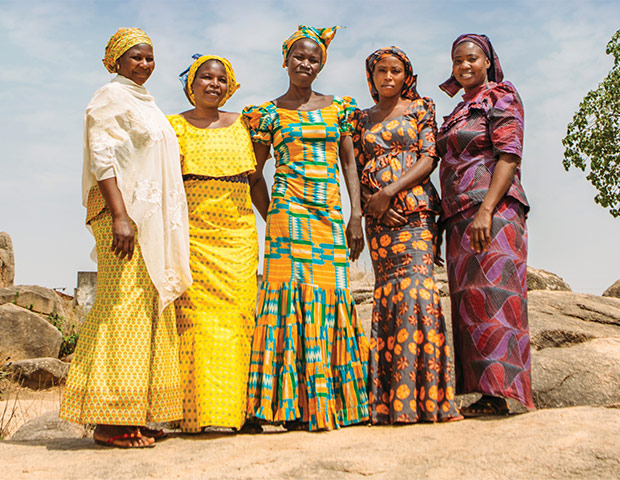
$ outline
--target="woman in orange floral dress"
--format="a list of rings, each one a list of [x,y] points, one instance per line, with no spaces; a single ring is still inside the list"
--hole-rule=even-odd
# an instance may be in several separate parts
[[[363,194],[363,209],[366,220],[366,232],[376,279],[371,331],[368,387],[371,422],[376,424],[448,421],[462,418],[454,404],[454,392],[450,376],[449,348],[446,342],[445,325],[438,291],[433,276],[435,258],[436,216],[440,209],[440,200],[429,177],[437,163],[435,148],[436,123],[433,101],[429,98],[421,98],[416,91],[416,79],[409,58],[397,46],[378,50],[367,58],[366,65],[369,87],[376,105],[366,110],[357,110],[353,120],[355,150]]]

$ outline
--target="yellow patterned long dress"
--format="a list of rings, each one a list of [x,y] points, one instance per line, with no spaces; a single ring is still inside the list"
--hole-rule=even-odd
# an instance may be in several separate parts
[[[172,115],[168,117],[176,133],[180,148],[182,169],[188,204],[190,240],[190,267],[194,283],[175,303],[178,330],[180,337],[180,362],[181,382],[184,396],[182,430],[186,432],[197,432],[207,425],[239,429],[244,424],[251,342],[255,324],[258,252],[256,225],[250,197],[248,174],[254,170],[256,163],[249,133],[239,118],[230,127],[209,129],[196,128],[180,115]]]
[[[331,105],[315,111],[299,111],[277,108],[271,101],[259,106],[248,106],[243,112],[254,142],[273,146],[276,169],[266,228],[264,274],[259,296],[257,325],[253,340],[248,399],[248,415],[271,422],[296,421],[308,422],[310,430],[332,429],[368,420],[366,385],[368,357],[368,342],[363,332],[349,288],[349,262],[339,184],[339,149],[341,136],[350,135],[352,130],[349,119],[355,108],[355,101],[349,97],[334,97]]]

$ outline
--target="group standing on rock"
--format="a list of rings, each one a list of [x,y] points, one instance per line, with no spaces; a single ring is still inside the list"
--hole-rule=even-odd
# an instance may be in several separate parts
[[[119,29],[106,44],[104,66],[117,76],[94,94],[85,115],[83,194],[88,226],[95,235],[98,264],[97,299],[81,330],[61,407],[61,418],[95,426],[95,442],[122,448],[151,448],[166,432],[146,427],[151,422],[179,422],[182,432],[197,433],[208,427],[224,427],[248,433],[259,433],[265,423],[283,424],[287,430],[328,430],[361,423],[388,424],[452,421],[466,417],[509,413],[505,398],[513,398],[532,409],[525,275],[527,247],[526,217],[529,207],[521,184],[519,171],[523,138],[523,105],[513,85],[504,81],[499,61],[487,36],[471,34],[459,36],[452,47],[452,76],[440,87],[452,97],[463,87],[463,99],[437,130],[433,100],[418,94],[413,66],[407,55],[396,46],[378,49],[366,59],[367,80],[375,105],[362,111],[352,98],[316,93],[311,86],[327,60],[327,50],[338,29],[301,26],[281,45],[289,80],[288,91],[274,100],[246,107],[240,115],[220,109],[239,87],[230,61],[215,55],[194,55],[194,61],[179,77],[192,109],[166,118],[144,86],[155,66],[151,40],[140,28]],[[376,280],[369,341],[364,334],[349,287],[349,261],[357,259],[363,249],[362,216]],[[456,382],[453,386],[450,347],[432,265],[440,263],[441,231],[446,230],[446,255],[451,296]],[[263,280],[257,297],[258,240],[252,202],[266,222]],[[351,215],[345,227],[339,186],[340,167],[349,193]],[[454,394],[480,392],[481,399],[458,412]],[[275,161],[274,183],[270,195],[262,172],[272,150]],[[440,162],[441,200],[429,176]]]

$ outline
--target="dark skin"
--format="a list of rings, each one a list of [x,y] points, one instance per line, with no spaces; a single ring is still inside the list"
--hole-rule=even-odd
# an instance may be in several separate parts
[[[115,177],[100,181],[98,181],[99,188],[105,200],[106,205],[112,216],[112,240],[111,249],[119,259],[130,261],[133,256],[135,245],[135,227],[127,212],[126,207]],[[152,47],[147,44],[139,44],[126,51],[117,61],[116,72],[140,85],[144,84],[151,75],[155,67]],[[113,444],[117,446],[137,448],[143,448],[153,444],[156,440],[148,434],[156,435],[160,433],[143,427],[131,426],[98,424],[93,434],[94,439],[104,442],[118,435],[131,435],[133,437],[115,440]]]
[[[517,155],[506,153],[500,153],[492,178],[489,189],[475,216],[470,228],[470,244],[472,249],[478,253],[486,251],[488,246],[491,242],[491,225],[493,211],[510,187],[521,160]],[[487,70],[490,66],[490,62],[480,47],[471,42],[463,42],[457,46],[453,54],[453,75],[463,87],[466,93],[472,91],[488,82]]]
[[[516,154],[500,153],[492,177],[489,189],[478,209],[470,228],[470,243],[472,250],[481,253],[485,251],[492,240],[491,233],[492,215],[495,208],[508,190],[512,182],[521,159]],[[472,42],[463,42],[457,46],[453,53],[452,58],[453,65],[452,70],[454,76],[467,93],[472,91],[483,85],[488,83],[488,69],[491,63],[481,48]],[[506,399],[489,395],[483,395],[481,399],[468,407],[461,410],[466,417],[470,414],[493,414],[493,410],[486,406],[483,402],[491,402],[499,408],[507,408]]]
[[[320,48],[314,41],[304,38],[295,42],[289,52],[286,62],[289,78],[289,87],[286,93],[272,102],[278,107],[289,110],[311,111],[324,108],[332,104],[334,96],[328,96],[312,91],[312,84],[321,69],[322,52]],[[351,215],[346,231],[351,260],[354,261],[359,257],[364,245],[361,220],[360,187],[356,169],[352,139],[349,135],[341,137],[339,149],[339,156],[347,189],[351,203]],[[256,172],[250,176],[250,184],[252,200],[262,217],[266,220],[270,201],[269,194],[262,172],[266,161],[269,155],[270,147],[262,144],[253,143],[257,163]]]

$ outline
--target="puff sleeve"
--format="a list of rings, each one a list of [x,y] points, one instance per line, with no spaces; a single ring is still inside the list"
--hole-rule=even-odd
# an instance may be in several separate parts
[[[264,105],[259,106],[255,105],[247,105],[242,112],[242,118],[245,125],[249,132],[252,142],[267,145],[271,145],[273,141],[273,125],[274,121],[272,112]]]
[[[341,99],[334,99],[334,101],[338,103],[340,107],[338,113],[338,119],[339,131],[341,135],[353,135],[353,126],[351,122],[352,117],[357,107],[356,101],[351,97],[344,97]]]
[[[520,97],[514,86],[509,82],[502,82],[493,87],[488,94],[487,100],[489,104],[489,108],[487,112],[488,124],[488,129],[493,147],[493,153],[496,158],[502,153],[508,153],[516,155],[520,158],[522,157],[524,130],[524,111],[522,102]]]

